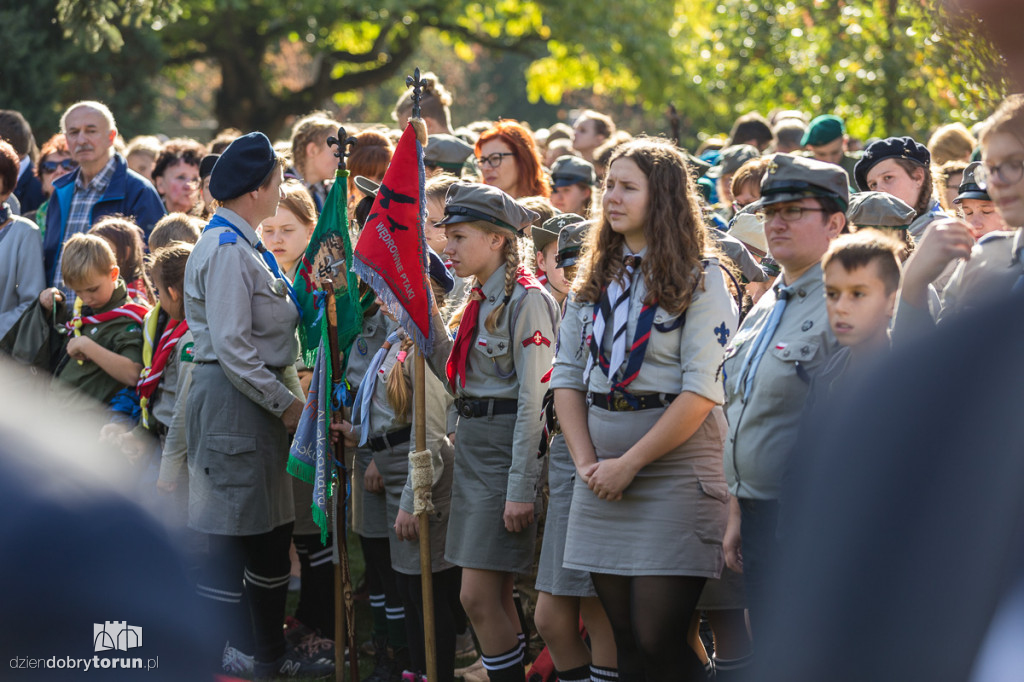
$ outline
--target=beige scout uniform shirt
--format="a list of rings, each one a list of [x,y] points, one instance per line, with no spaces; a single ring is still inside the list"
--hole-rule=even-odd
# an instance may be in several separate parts
[[[518,283],[514,286],[511,298],[492,333],[485,326],[486,317],[503,301],[506,266],[502,265],[488,279],[482,288],[484,298],[480,303],[477,331],[469,353],[465,386],[457,386],[456,397],[474,399],[498,398],[518,400],[518,404],[506,500],[514,502],[534,502],[542,462],[536,456],[542,432],[541,407],[548,385],[540,380],[551,369],[559,317],[557,304],[543,288],[529,290]],[[437,339],[433,353],[428,362],[435,373],[447,385],[445,368],[453,341],[449,338],[440,318],[436,315],[433,321]]]
[[[724,347],[737,326],[738,312],[735,300],[729,292],[724,273],[713,258],[695,290],[689,307],[681,314],[672,314],[660,309],[656,312],[650,340],[638,375],[628,386],[628,392],[637,394],[693,392],[718,404],[725,402],[721,370]],[[551,383],[553,389],[564,388],[601,394],[611,393],[613,382],[595,365],[587,383],[583,379],[589,353],[588,342],[593,322],[594,304],[578,302],[573,298],[568,301],[560,329],[558,348]],[[622,366],[629,363],[629,350],[647,290],[643,277],[635,277],[630,294],[630,306],[627,323],[627,352]],[[603,348],[610,349],[614,332],[613,325],[607,324]],[[677,326],[680,315],[686,315],[683,323]]]
[[[195,362],[219,362],[225,374],[238,391],[279,418],[296,397],[271,368],[293,373],[299,346],[295,332],[298,320],[298,313],[290,298],[275,283],[276,279],[255,248],[258,238],[252,227],[234,211],[221,207],[216,212],[242,231],[236,243],[220,244],[220,234],[227,233],[237,236],[228,226],[205,231],[188,259],[185,278],[185,298],[186,316],[195,341]]]
[[[397,362],[402,343],[400,338],[389,350],[379,370],[374,392],[371,398],[370,411],[371,438],[400,429],[408,425],[411,429],[409,452],[415,451],[415,435],[417,426],[414,409],[403,415],[396,414],[387,397],[388,378]],[[451,394],[446,390],[442,381],[432,373],[428,372],[425,377],[425,383],[426,447],[431,452],[435,486],[444,472],[444,463],[441,454],[443,447],[451,447],[447,440],[447,412],[453,401]],[[414,365],[417,349],[413,345],[400,369],[410,392],[410,409],[412,406]],[[413,513],[413,491],[410,480],[408,478],[401,499],[401,509]]]
[[[770,340],[754,379],[748,396],[744,398],[741,370],[757,336],[768,321],[777,298],[778,287],[783,286],[781,275],[746,317],[726,353],[724,368],[729,430],[725,446],[724,467],[731,494],[739,498],[774,500],[780,497],[786,464],[796,440],[812,376],[820,371],[839,348],[829,326],[820,264],[816,264],[789,286],[792,292],[778,326]]]
[[[951,316],[976,308],[1010,291],[1020,276],[1024,274],[1024,265],[1015,255],[1024,245],[1024,229],[1020,230],[993,232],[982,238],[981,242],[973,247],[970,259],[960,261],[942,292],[941,303],[936,319],[940,322]],[[935,321],[929,311],[916,308],[900,298],[893,324],[893,336],[899,343],[935,328]]]

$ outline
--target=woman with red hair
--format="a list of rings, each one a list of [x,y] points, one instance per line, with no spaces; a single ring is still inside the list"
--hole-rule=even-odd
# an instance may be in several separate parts
[[[550,189],[545,180],[540,157],[532,136],[524,126],[513,120],[502,120],[481,134],[475,146],[476,159],[482,174],[484,184],[495,186],[517,199],[530,196],[549,197]]]

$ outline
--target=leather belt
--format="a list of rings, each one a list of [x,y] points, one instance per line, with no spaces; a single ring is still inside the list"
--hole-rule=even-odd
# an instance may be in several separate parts
[[[467,418],[474,418],[497,415],[514,414],[518,411],[518,401],[514,399],[487,398],[481,399],[467,399],[457,398],[454,403],[460,416]]]

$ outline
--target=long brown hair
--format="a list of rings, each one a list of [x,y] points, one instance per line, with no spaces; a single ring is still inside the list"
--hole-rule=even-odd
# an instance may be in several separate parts
[[[675,315],[688,308],[693,292],[702,279],[701,259],[708,254],[709,241],[702,217],[695,183],[688,172],[685,159],[678,149],[666,141],[641,136],[619,147],[612,156],[609,167],[616,161],[624,158],[633,161],[648,179],[647,213],[644,230],[648,249],[640,267],[647,286],[646,304],[656,303],[664,310]],[[603,289],[614,279],[621,281],[625,269],[621,259],[625,238],[612,229],[602,209],[597,211],[594,229],[590,230],[580,260],[580,269],[574,283],[577,299],[583,302],[597,303]]]

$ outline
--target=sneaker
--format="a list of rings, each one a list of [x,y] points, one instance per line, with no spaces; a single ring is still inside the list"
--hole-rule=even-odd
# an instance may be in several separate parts
[[[320,632],[311,628],[292,616],[285,618],[284,633],[285,639],[289,646],[307,658],[314,660],[325,658],[333,661],[335,657],[335,644],[333,640],[321,636]]]
[[[225,673],[233,675],[251,675],[254,671],[255,662],[253,656],[245,654],[226,643],[222,656],[222,668]]]
[[[427,682],[427,678],[425,674],[422,674],[406,670],[402,672],[401,678],[402,682]]]
[[[303,657],[296,651],[291,649],[276,660],[271,662],[255,662],[254,677],[256,681],[283,678],[325,679],[334,676],[335,668],[333,660],[329,661],[325,659],[311,660]]]
[[[466,631],[457,635],[456,640],[455,654],[456,658],[476,656],[477,652],[471,629],[467,627]]]

